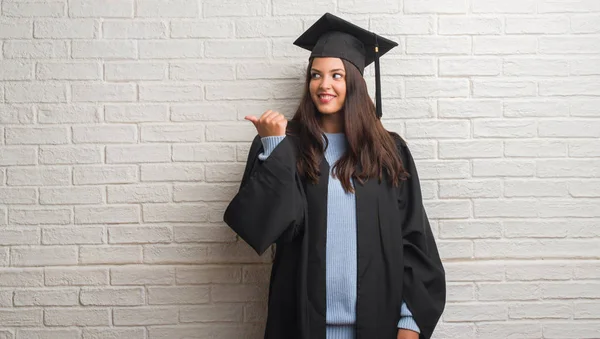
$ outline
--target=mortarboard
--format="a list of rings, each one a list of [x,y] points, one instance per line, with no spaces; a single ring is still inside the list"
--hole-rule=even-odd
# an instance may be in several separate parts
[[[362,28],[332,14],[326,13],[310,27],[299,37],[295,40],[294,44],[305,49],[312,51],[310,57],[337,57],[348,61],[357,67],[359,71],[363,74],[364,68],[373,62],[375,63],[376,99],[376,109],[377,117],[381,119],[382,113],[380,73],[379,64],[379,57],[398,45],[397,43]]]

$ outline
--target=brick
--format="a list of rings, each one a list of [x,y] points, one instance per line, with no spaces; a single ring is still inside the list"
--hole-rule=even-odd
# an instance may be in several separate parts
[[[129,102],[136,101],[137,93],[135,84],[98,84],[88,83],[86,84],[71,84],[72,92],[72,100],[75,102],[96,102],[100,101],[123,102]]]
[[[126,18],[133,17],[134,10],[133,1],[131,0],[111,0],[110,6],[108,6],[103,2],[99,0],[75,0],[69,2],[69,16],[73,18],[80,17],[116,18]]]
[[[204,19],[206,20],[180,21],[171,22],[171,38],[208,38],[212,39],[221,38],[228,38],[233,36],[234,34],[233,22],[215,19]],[[217,4],[212,6],[218,6]]]
[[[586,301],[582,302],[575,302],[574,305],[574,311],[573,311],[575,319],[595,319],[600,318],[600,313],[599,315],[598,309],[600,309],[600,305],[598,301]]]
[[[201,165],[188,165],[166,164],[147,164],[149,165],[141,164],[141,181],[195,181],[204,181],[204,167]]]
[[[600,330],[600,327],[597,321],[586,321],[576,320],[574,321],[566,322],[554,321],[551,323],[546,323],[542,324],[542,330],[546,338],[564,338],[565,336],[573,338],[594,338]]]
[[[143,221],[148,222],[203,222],[208,220],[208,214],[204,204],[148,204],[143,206]]]
[[[137,46],[135,41],[129,40],[84,40],[78,41],[76,40],[72,42],[72,50],[71,54],[74,59],[83,58],[95,58],[110,59],[114,58],[125,59],[133,59],[137,57]]]
[[[153,245],[144,246],[144,263],[153,264],[201,264],[207,262],[208,251],[206,246],[199,245],[195,246],[191,245],[187,246],[154,245]]]
[[[259,40],[253,40],[245,39],[243,40],[227,40],[219,41],[215,40],[206,42],[205,49],[206,56],[212,58],[267,58],[269,50],[267,41]]]
[[[600,217],[600,211],[596,208],[597,204],[595,204],[593,199],[580,199],[574,200],[570,199],[568,200],[565,199],[561,200],[548,200],[540,202],[539,211],[539,215],[542,217]]]
[[[491,140],[479,140],[475,141],[441,141],[438,143],[439,151],[439,159],[466,158],[489,158],[502,157],[503,153],[503,146],[501,141]]]
[[[507,338],[515,337],[528,338],[538,338],[542,337],[541,326],[539,323],[525,323],[503,322],[491,322],[487,323],[477,323],[477,333],[481,335],[484,338],[500,338],[498,337]]]
[[[546,16],[542,17],[507,17],[505,25],[506,25],[505,32],[509,34],[564,34],[569,32],[570,28],[570,22],[568,17],[562,16]]]
[[[15,306],[75,306],[79,304],[79,289],[43,289],[39,290],[31,289],[26,290],[16,290],[14,293],[14,300]]]
[[[377,1],[372,0],[368,1],[342,0],[339,0],[338,5],[339,11],[343,13],[350,13],[361,14],[366,12],[385,13],[397,13],[401,8],[398,2],[393,0]]]
[[[230,201],[237,192],[239,188],[239,185],[217,185],[205,184],[201,185],[189,184],[178,184],[174,186],[173,193],[173,201],[177,202],[204,201]]]
[[[535,137],[537,134],[537,122],[533,120],[527,120],[492,119],[488,120],[478,120],[474,122],[474,137],[493,137],[516,138],[522,138]]]
[[[102,162],[102,148],[95,146],[42,146],[40,150],[39,160],[41,164],[51,164],[55,165],[58,164],[62,165],[73,164],[93,164]]]
[[[404,13],[433,13],[438,14],[445,13],[454,14],[467,13],[468,8],[467,1],[463,0],[442,1],[440,0],[426,0],[422,1],[416,0],[406,0],[404,3]],[[369,11],[369,9],[365,9],[365,13]]]
[[[108,230],[108,235],[109,243],[113,244],[142,243],[169,243],[172,241],[171,230],[169,227],[161,226],[153,227],[145,226],[143,227],[110,227]]]
[[[184,63],[181,62],[177,63],[171,63],[169,67],[169,78],[175,80],[235,80],[235,65],[231,64],[215,63],[208,63],[204,62],[200,63],[194,63],[188,62]]]
[[[535,96],[537,91],[536,83],[529,81],[507,81],[473,80],[473,97],[512,97]]]
[[[34,245],[40,243],[40,239],[38,230],[18,229],[0,229],[0,245]]]
[[[6,172],[7,180],[7,185],[14,186],[55,186],[68,185],[71,181],[70,169],[66,167],[36,166],[34,166],[36,167],[15,167],[7,168]]]
[[[294,37],[302,33],[302,21],[297,18],[283,18],[269,19],[261,18],[259,19],[244,19],[236,20],[236,37],[245,38],[274,37],[272,36],[281,37],[290,36]],[[214,30],[211,26],[210,31]]]
[[[36,17],[51,17],[53,18],[64,17],[66,3],[56,2],[43,2],[33,3],[5,2],[2,6],[3,15],[9,17],[21,17],[25,18]]]
[[[514,0],[472,0],[472,9],[473,13],[535,13],[536,9],[536,0],[520,0],[522,1]]]
[[[72,63],[58,62],[37,62],[36,78],[42,80],[101,80],[101,65],[97,63],[92,63],[76,62]]]
[[[475,258],[494,258],[498,257],[520,259],[535,259],[542,256],[548,259],[570,257],[576,256],[580,258],[592,258],[598,250],[598,246],[591,241],[587,240],[574,241],[576,240],[550,239],[522,240],[513,240],[509,241],[483,240],[475,240]],[[567,292],[571,289],[563,289],[561,295],[559,289],[555,289],[556,296],[552,298],[568,298]],[[549,297],[549,293],[543,291],[542,295],[544,299]],[[572,294],[576,294],[582,290],[577,290]]]
[[[506,279],[509,280],[527,281],[544,280],[567,280],[573,278],[573,269],[570,264],[564,262],[552,261],[541,262],[543,261],[529,262],[516,261],[506,265]],[[522,223],[519,224],[511,222],[510,225],[505,221],[505,228],[522,228]],[[554,225],[544,225],[544,227],[552,226]]]
[[[111,21],[107,20],[102,22],[103,38],[110,39],[161,39],[167,37],[167,23],[160,21]]]
[[[600,43],[599,39],[593,37],[581,36],[559,37],[561,36],[543,36],[539,38],[539,54],[596,54],[600,52]]]
[[[167,68],[167,63],[133,62],[114,62],[112,63],[105,63],[105,79],[109,81],[121,81],[144,80],[163,80],[166,78]]]
[[[570,75],[600,75],[600,69],[597,65],[600,63],[600,59],[577,59],[575,60],[570,60],[569,65]]]
[[[504,187],[505,197],[562,197],[567,196],[568,192],[567,187],[565,183],[548,181],[534,181],[515,180],[511,181],[506,181]]]
[[[81,336],[81,332],[77,329],[52,329],[48,328],[46,329],[18,329],[17,334],[18,338],[37,339],[51,339],[55,338],[68,339],[79,339]]]
[[[171,305],[194,304],[208,303],[209,299],[210,287],[198,286],[191,287],[184,286],[180,287],[148,287],[148,305]]]
[[[200,58],[204,57],[203,47],[204,45],[203,41],[197,40],[176,39],[172,39],[167,41],[158,41],[160,40],[152,41],[138,41],[139,49],[139,59],[171,59]]]
[[[75,207],[75,223],[78,224],[111,223],[137,223],[139,220],[139,211],[138,206],[117,206],[113,205],[111,206],[101,206],[87,207],[79,206]]]
[[[220,285],[214,286],[211,290],[211,297],[213,301],[222,302],[237,302],[260,301],[265,300],[267,292],[266,288],[264,286],[249,284],[245,285]]]
[[[490,238],[498,238],[502,237],[502,228],[499,222],[468,221],[448,221],[442,220],[439,225],[440,231],[440,237],[449,239]],[[499,276],[503,276],[502,274],[498,274]]]
[[[534,162],[526,160],[482,160],[477,159],[473,161],[473,177],[491,177],[495,176],[520,177],[528,177],[534,175],[536,167]]]
[[[5,204],[35,204],[37,201],[37,193],[35,189],[31,188],[0,188],[0,203]]]
[[[438,55],[453,54],[469,54],[471,51],[471,41],[470,37],[460,36],[454,37],[406,37],[406,54],[434,54]]]
[[[502,67],[502,60],[495,58],[478,57],[474,58],[440,58],[439,65],[439,74],[442,76],[485,76],[500,75]]]
[[[519,283],[521,282],[513,283],[502,282],[500,283],[493,282],[489,283],[477,283],[477,292],[478,300],[485,301],[499,301],[522,300],[538,300],[541,296],[539,285],[528,283]]]
[[[571,16],[571,31],[575,33],[600,33],[600,23],[599,25],[600,17],[598,14],[590,14],[588,15],[575,15]]]
[[[539,5],[539,9],[538,9],[540,13],[550,13],[589,12],[600,12],[600,6],[597,1],[589,0],[568,1],[562,0],[542,0]]]
[[[447,201],[434,201],[426,202],[425,205],[429,217],[433,219],[450,218],[468,218],[471,213],[471,203],[466,200],[449,200]]]
[[[562,100],[560,101],[546,99],[538,100],[530,100],[525,101],[521,100],[511,101],[505,101],[503,104],[504,116],[509,117],[549,117],[568,116],[570,108],[569,103]]]
[[[418,76],[433,75],[437,74],[435,63],[433,59],[424,58],[414,59],[410,58],[400,59],[394,59],[388,58],[381,60],[382,68],[386,69],[387,74],[392,75]]]
[[[0,322],[3,326],[10,327],[36,327],[42,326],[42,309],[32,309],[0,309]]]
[[[0,80],[4,81],[9,80],[29,80],[33,79],[33,73],[34,65],[29,62],[18,60],[0,60]]]
[[[171,267],[162,267],[126,266],[121,267],[115,267],[110,269],[111,283],[113,285],[173,285],[175,274],[175,268]]]
[[[600,161],[593,159],[571,159],[567,160],[559,159],[555,159],[551,160],[537,160],[537,175],[540,177],[598,177],[600,174]]]
[[[117,288],[109,288],[101,287],[99,288],[82,288],[80,299],[82,305],[87,306],[132,306],[143,305],[145,302],[145,295],[143,287],[129,288],[125,288],[121,287]]]
[[[106,104],[104,110],[105,121],[114,122],[152,122],[167,121],[169,113],[167,105],[159,104],[110,104]]]
[[[66,86],[62,84],[50,82],[49,83],[41,82],[16,82],[5,85],[5,99],[7,103],[55,103],[66,102]]]
[[[173,226],[174,237],[174,241],[178,243],[186,243],[197,242],[201,243],[210,242],[235,242],[237,238],[235,233],[230,228],[222,226]]]
[[[88,267],[57,268],[49,267],[44,269],[45,273],[45,284],[49,286],[74,286],[107,285],[109,281],[109,276],[108,269],[104,268]]]
[[[568,237],[572,238],[583,237],[593,237],[597,232],[594,228],[593,223],[589,221],[569,222],[558,220],[548,220],[536,222],[532,221],[528,223],[528,227],[523,227],[523,222],[515,221],[516,222],[505,221],[505,236],[511,238],[522,238],[526,237],[533,238],[561,238]],[[539,209],[541,215],[545,214],[543,208],[547,206],[541,203]]]
[[[446,120],[442,121],[434,121],[420,122],[406,121],[407,130],[406,137],[410,139],[413,138],[417,139],[420,138],[467,138],[470,133],[469,121],[453,120]]]
[[[110,310],[106,308],[46,308],[44,311],[44,324],[48,326],[109,326],[110,320]]]
[[[64,187],[62,188],[40,188],[40,204],[99,204],[103,202],[103,190],[99,187]]]
[[[600,100],[588,99],[590,100],[570,100],[571,116],[578,116],[587,117],[600,116],[600,112],[597,108],[600,103]]]
[[[209,326],[204,325],[200,326],[190,326],[191,324],[182,328],[182,326],[164,326],[151,328],[149,332],[152,339],[172,339],[174,338],[181,339],[193,337],[201,337],[236,338],[261,338],[264,334],[264,325],[248,324],[236,325],[229,323],[221,325],[213,324]]]
[[[195,145],[173,145],[173,161],[182,161],[205,162],[220,162],[235,161],[235,146],[225,144],[211,143]]]
[[[268,266],[257,266],[253,265],[251,266],[247,266],[243,267],[243,273],[242,271],[243,279],[243,283],[268,283],[270,279],[271,268]]]
[[[80,126],[82,127],[74,126],[73,129],[73,139],[74,143],[132,143],[137,141],[137,128],[133,125],[118,125],[112,124],[110,125],[88,126]]]
[[[136,325],[140,326],[145,325],[160,325],[177,324],[179,312],[177,307],[145,307],[113,308],[113,323],[118,326],[132,326]]]
[[[44,285],[44,271],[40,268],[0,268],[0,286],[5,287],[17,287],[21,288],[26,287],[40,287]]]
[[[42,244],[58,244],[62,245],[75,244],[100,244],[104,242],[104,230],[100,227],[82,227],[72,228],[46,228],[42,229]]]
[[[171,200],[171,191],[169,186],[165,185],[127,185],[123,186],[107,186],[107,203],[131,203],[154,202],[167,202]]]
[[[33,25],[31,21],[11,19],[4,19],[0,21],[0,39],[31,39],[33,35]]]
[[[593,120],[550,121],[540,121],[538,133],[542,137],[584,137],[595,138],[600,137],[600,122]]]
[[[7,124],[30,124],[34,122],[34,112],[32,108],[27,106],[11,105],[0,105],[0,110],[2,111],[2,115],[0,115],[0,123]]]
[[[224,284],[237,283],[241,282],[241,271],[239,267],[235,266],[228,266],[218,265],[220,266],[201,265],[203,266],[189,267],[184,266],[176,268],[176,278],[177,284],[206,284],[210,283],[215,284]]]
[[[203,322],[243,322],[243,308],[241,305],[233,304],[215,304],[216,305],[181,306],[180,320],[182,323]]]
[[[448,311],[444,316],[444,321],[452,322],[457,321],[486,321],[507,320],[507,305],[487,303],[461,303],[459,304],[450,304],[446,306]]]
[[[92,328],[83,328],[83,339],[145,339],[146,337],[144,328],[98,328],[100,329]]]
[[[451,97],[467,97],[469,93],[469,86],[468,81],[461,79],[445,79],[429,80],[407,79],[405,83],[406,98],[428,98],[432,97],[436,98]]]
[[[96,20],[84,19],[44,19],[46,20],[35,21],[33,28],[33,36],[37,39],[94,39],[98,38],[99,24]]]
[[[473,247],[472,242],[468,241],[439,241],[437,244],[439,253],[442,260],[458,259],[467,259],[473,257]]]
[[[106,163],[141,163],[164,162],[171,162],[171,151],[169,145],[151,144],[147,145],[117,146],[106,146]]]
[[[14,40],[12,41],[6,41],[4,45],[4,54],[5,58],[43,59],[68,58],[68,47],[66,41],[52,40]]]
[[[53,224],[60,225],[69,224],[71,221],[71,216],[72,212],[71,209],[61,208],[19,208],[15,207],[9,209],[8,220],[9,224],[24,225],[40,225]]]
[[[80,249],[79,256],[80,264],[138,264],[142,262],[142,248],[139,246],[120,246],[112,245],[108,247],[102,246],[81,246]]]
[[[203,99],[202,85],[166,85],[140,85],[139,90],[139,100],[145,102],[170,102],[193,101],[199,101]]]
[[[32,165],[36,164],[36,150],[32,148],[24,147],[3,147],[0,151],[0,165],[4,166],[25,165]]]
[[[124,184],[136,182],[138,177],[138,171],[136,166],[118,166],[105,165],[101,166],[76,166],[73,170],[73,183],[77,185],[120,184]]]
[[[499,100],[475,99],[440,99],[438,102],[438,116],[446,118],[471,118],[500,117],[502,110],[502,102]]]
[[[588,298],[596,298],[599,293],[598,288],[600,284],[592,282],[545,282],[540,284],[543,298],[558,298],[565,299]]]
[[[500,181],[493,181],[489,180],[485,181],[480,180],[474,181],[463,181],[459,182],[455,181],[444,181],[440,182],[440,193],[439,191],[440,198],[497,198],[501,196],[502,189]]]
[[[229,105],[213,103],[215,104],[177,104],[171,105],[170,114],[171,121],[179,122],[196,121],[228,121],[235,120],[237,115],[235,107]]]
[[[469,162],[465,160],[453,161],[431,161],[419,161],[417,165],[420,180],[435,179],[456,179],[469,177],[470,173]]]
[[[51,247],[29,247],[27,248],[11,247],[11,264],[15,266],[48,266],[71,265],[77,265],[77,248],[70,246],[53,246]]]
[[[501,34],[502,30],[502,23],[500,18],[486,17],[455,16],[440,16],[438,20],[438,34],[443,35],[492,35]]]
[[[528,54],[535,54],[537,51],[537,40],[535,37],[525,36],[500,36],[496,37],[492,36],[475,36],[473,39],[473,55],[492,55],[515,54],[519,55]]]
[[[38,117],[38,122],[44,124],[68,124],[72,123],[74,124],[85,123],[96,123],[100,121],[100,114],[98,108],[92,105],[68,104],[53,104],[49,105],[38,105],[36,109]]]
[[[596,96],[600,95],[600,91],[597,87],[597,81],[586,79],[578,79],[577,81],[571,80],[556,81],[550,80],[544,81],[540,81],[539,86],[539,94],[542,96]]]
[[[447,286],[446,296],[446,300],[450,302],[455,301],[471,301],[475,300],[474,285],[469,283],[468,284],[464,284],[448,283]]]
[[[527,157],[542,158],[565,157],[567,154],[567,146],[565,142],[552,140],[508,140],[504,142],[504,155],[508,157]]]
[[[569,157],[595,157],[600,156],[600,141],[590,141],[584,140],[586,141],[573,141],[569,142]]]
[[[198,2],[193,0],[136,0],[137,14],[136,16],[144,18],[151,17],[176,18],[191,18],[198,17],[200,11]]]
[[[206,182],[239,182],[241,179],[245,168],[245,164],[207,164],[205,172],[206,174]]]
[[[69,135],[68,130],[64,127],[39,127],[35,128],[27,127],[6,127],[5,132],[5,142],[9,145],[25,145],[48,144],[53,145],[69,143]]]

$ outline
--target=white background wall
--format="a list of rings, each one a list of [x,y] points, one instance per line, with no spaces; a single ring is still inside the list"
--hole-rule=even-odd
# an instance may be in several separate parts
[[[426,204],[448,272],[448,304],[435,338],[600,338],[600,0],[314,0],[170,0],[1,0],[0,23],[0,339],[96,339],[261,338],[269,257],[258,258],[221,222],[223,209],[237,190],[254,127],[242,117],[275,108],[291,117],[299,96],[308,53],[292,45],[294,39],[327,10],[399,42],[399,46],[382,59],[385,126],[405,136],[418,161]],[[369,87],[373,89],[372,68],[368,69]]]

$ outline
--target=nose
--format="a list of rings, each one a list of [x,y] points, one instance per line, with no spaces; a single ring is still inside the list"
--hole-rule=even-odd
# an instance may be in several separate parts
[[[331,88],[331,81],[329,77],[330,76],[323,76],[319,85],[320,88],[323,89],[327,89]]]

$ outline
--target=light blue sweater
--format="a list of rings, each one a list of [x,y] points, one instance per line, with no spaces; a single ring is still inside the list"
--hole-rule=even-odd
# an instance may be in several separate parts
[[[326,321],[329,328],[339,327],[339,332],[355,323],[355,311],[357,291],[357,262],[347,258],[356,258],[357,244],[356,233],[356,202],[354,194],[345,192],[339,180],[333,176],[333,171],[331,171],[328,186],[328,197],[326,259],[326,296],[327,306]],[[336,161],[340,159],[345,152],[347,146],[345,134],[341,133],[325,133],[329,141],[329,145],[325,151],[325,157],[332,170]],[[400,311],[401,317],[397,327],[419,332],[418,328],[407,305],[403,303]],[[261,137],[264,150],[258,157],[263,162],[286,136]],[[340,333],[330,333],[328,328],[328,337],[345,337]]]

